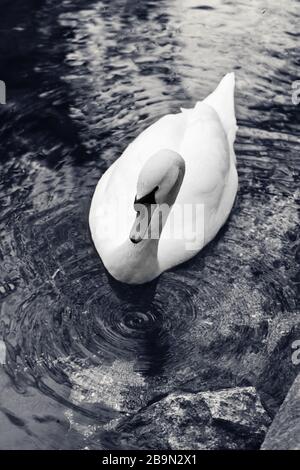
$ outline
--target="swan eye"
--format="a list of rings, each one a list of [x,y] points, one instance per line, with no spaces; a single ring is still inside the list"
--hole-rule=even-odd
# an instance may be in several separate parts
[[[159,187],[157,185],[151,192],[139,199],[138,200],[136,196],[135,199],[134,204],[148,204],[146,205],[156,204],[155,195],[155,194]]]

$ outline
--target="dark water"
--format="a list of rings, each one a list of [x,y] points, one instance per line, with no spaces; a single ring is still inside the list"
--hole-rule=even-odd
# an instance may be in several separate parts
[[[198,0],[126,1],[29,1],[3,2],[0,50],[0,78],[7,84],[7,104],[0,107],[1,170],[0,175],[0,302],[0,346],[7,348],[5,365],[0,366],[0,448],[101,448],[117,446],[115,433],[109,434],[119,419],[136,412],[146,404],[173,390],[211,390],[250,384],[256,386],[266,408],[272,416],[283,399],[298,369],[291,362],[291,343],[300,337],[299,306],[300,283],[299,212],[300,151],[299,108],[292,103],[292,85],[299,69],[298,1],[216,1],[202,3]],[[88,226],[88,210],[94,188],[101,175],[138,133],[159,117],[182,106],[189,107],[209,93],[225,73],[235,69],[237,81],[236,104],[239,129],[236,145],[240,188],[230,220],[210,246],[190,262],[162,275],[158,280],[143,288],[127,288],[112,280],[104,270],[91,241]]]

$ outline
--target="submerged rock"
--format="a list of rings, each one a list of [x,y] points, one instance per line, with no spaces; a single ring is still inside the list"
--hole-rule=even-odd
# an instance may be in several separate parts
[[[138,413],[129,419],[125,420],[115,428],[115,436],[118,441],[115,446],[120,448],[165,449],[258,449],[263,439],[270,423],[270,419],[263,407],[254,387],[239,387],[217,391],[193,393],[173,393],[162,399],[144,408]],[[122,439],[118,438],[122,434]]]
[[[300,450],[300,373],[291,388],[285,400],[277,414],[267,434],[264,442],[262,446],[262,450]]]

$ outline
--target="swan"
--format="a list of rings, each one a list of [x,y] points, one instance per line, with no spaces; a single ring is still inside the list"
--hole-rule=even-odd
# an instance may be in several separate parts
[[[202,101],[197,102],[193,109],[182,109],[179,113],[165,115],[141,133],[103,175],[97,185],[92,199],[89,216],[89,222],[92,239],[105,267],[112,276],[119,281],[130,284],[140,284],[151,281],[165,271],[191,258],[213,239],[230,214],[237,193],[238,181],[236,166],[236,159],[233,146],[237,129],[234,107],[234,95],[235,77],[233,72],[225,75],[215,90]]]

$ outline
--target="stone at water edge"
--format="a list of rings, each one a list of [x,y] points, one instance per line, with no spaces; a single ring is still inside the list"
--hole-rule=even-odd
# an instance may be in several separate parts
[[[4,340],[0,340],[0,365],[4,365],[6,361],[6,346],[4,342],[2,341]]]
[[[300,450],[300,374],[299,374],[289,391],[284,402],[278,412],[267,434],[262,446],[262,450]]]
[[[123,436],[118,444],[122,448],[132,449],[136,448],[143,449],[172,449],[176,450],[187,449],[259,449],[271,421],[261,403],[254,387],[238,387],[218,391],[191,393],[173,393],[142,410],[129,419],[124,419],[115,429],[115,436],[118,441],[118,434]]]

